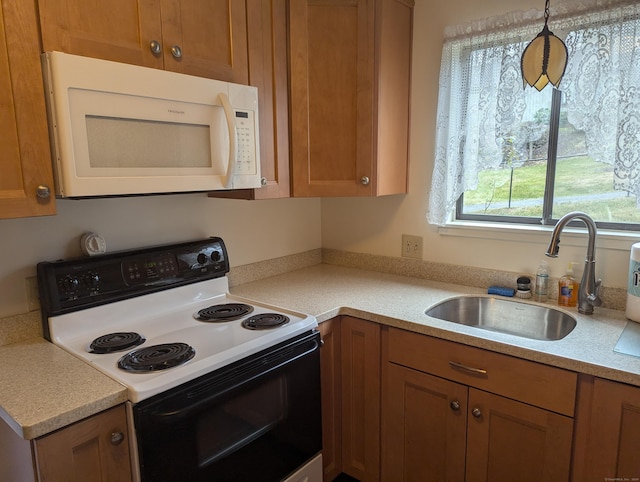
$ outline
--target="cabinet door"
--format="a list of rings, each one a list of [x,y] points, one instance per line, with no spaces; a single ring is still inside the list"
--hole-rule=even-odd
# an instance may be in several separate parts
[[[342,406],[342,447],[343,472],[362,481],[379,481],[380,446],[380,325],[344,315],[341,319]]]
[[[606,380],[595,378],[593,385],[593,395],[590,421],[592,430],[588,436],[588,446],[586,460],[586,480],[592,481],[613,480],[637,480],[640,475],[640,388]]]
[[[437,481],[460,482],[464,481],[467,414],[467,387],[463,385],[394,364],[389,362],[383,408],[382,480],[395,481]]]
[[[329,482],[335,479],[342,471],[342,445],[341,441],[342,435],[342,417],[341,408],[342,404],[341,389],[341,367],[340,358],[341,352],[340,345],[340,318],[335,318],[324,322],[319,325],[319,330],[321,334],[323,344],[320,352],[321,368],[323,449],[323,480]]]
[[[159,0],[161,5],[164,65],[165,69],[203,77],[244,84],[248,84],[246,4],[244,0]],[[176,53],[176,48],[180,49],[180,55]]]
[[[108,2],[88,2],[84,0],[39,0],[40,20],[44,50],[57,50],[74,54],[169,70],[244,84],[248,83],[246,7],[244,0],[112,0]],[[157,43],[159,51],[153,52],[151,46],[152,42]]]
[[[294,196],[355,196],[372,194],[372,181],[361,183],[362,178],[373,179],[373,98],[374,38],[374,2],[370,0],[357,0],[346,2],[331,0],[291,0],[289,17],[290,39],[290,59],[292,188]]]
[[[54,193],[51,159],[50,155],[40,60],[40,52],[36,10],[33,2],[2,0],[0,6],[0,146],[2,152],[0,160],[0,218],[9,218],[55,214],[55,200],[52,193],[47,196],[44,189],[40,189],[40,195],[45,197],[37,197],[40,185]]]
[[[289,156],[289,126],[287,36],[287,17],[286,0],[247,0],[248,14],[249,72],[249,84],[258,88],[259,96],[261,174],[266,183],[261,189],[255,190],[255,199],[290,197]]]
[[[41,482],[76,481],[126,482],[131,480],[131,469],[125,410],[124,405],[121,405],[72,425],[35,441],[35,449],[39,474]]]
[[[162,68],[163,64],[162,56],[152,53],[150,45],[153,40],[162,46],[162,30],[159,0],[111,0],[107,2],[88,2],[84,0],[38,0],[43,47],[45,51],[55,50],[73,54],[157,68]]]
[[[469,415],[467,438],[467,482],[512,480],[522,482],[554,482],[567,481],[569,477],[573,423],[571,418],[479,390],[469,388]]]

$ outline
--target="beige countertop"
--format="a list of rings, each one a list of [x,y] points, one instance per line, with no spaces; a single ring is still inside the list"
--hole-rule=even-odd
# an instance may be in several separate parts
[[[276,306],[312,314],[321,322],[341,314],[350,315],[375,322],[499,352],[563,368],[640,386],[640,358],[612,351],[627,322],[622,311],[597,309],[594,315],[586,316],[570,311],[578,320],[576,328],[564,339],[557,341],[538,341],[492,332],[435,319],[423,314],[426,308],[446,298],[463,294],[486,294],[486,289],[482,289],[326,264],[318,264],[290,272],[235,286],[231,290],[232,294]],[[33,439],[126,401],[127,396],[125,387],[38,336],[0,346],[0,417],[25,439]]]
[[[88,365],[42,338],[35,338],[0,347],[0,417],[19,435],[25,439],[33,439],[48,433],[123,402],[127,400],[126,388]]]
[[[612,351],[628,321],[622,311],[596,308],[593,316],[580,315],[575,308],[565,309],[577,318],[577,327],[561,341],[539,341],[493,332],[436,319],[425,315],[425,309],[449,297],[467,294],[487,294],[486,289],[482,289],[319,263],[314,266],[233,287],[231,294],[315,315],[320,323],[339,314],[350,315],[375,322],[499,352],[571,370],[640,386],[640,358]],[[547,305],[559,308],[551,302]]]

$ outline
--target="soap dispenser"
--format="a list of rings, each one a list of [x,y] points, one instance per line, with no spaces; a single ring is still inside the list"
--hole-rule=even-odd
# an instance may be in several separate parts
[[[558,304],[562,306],[571,307],[577,306],[577,295],[578,291],[575,279],[573,275],[573,262],[570,262],[566,272],[558,281]]]

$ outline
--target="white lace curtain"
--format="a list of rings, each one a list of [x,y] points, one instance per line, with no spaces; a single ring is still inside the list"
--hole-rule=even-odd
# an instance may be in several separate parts
[[[532,106],[541,102],[550,105],[551,85],[547,86],[541,94],[531,88],[524,89],[520,71],[520,56],[526,46],[542,28],[542,12],[533,11],[513,13],[446,30],[441,65],[433,174],[429,201],[428,222],[443,226],[448,220],[462,192],[477,188],[478,171],[497,167],[504,162],[502,143],[521,128],[524,112],[532,112]],[[634,193],[640,208],[640,4],[627,4],[612,0],[588,0],[580,4],[564,5],[551,11],[550,29],[566,43],[569,53],[569,61],[560,88],[565,96],[570,124],[586,133],[588,154],[594,159],[614,165],[614,188]]]

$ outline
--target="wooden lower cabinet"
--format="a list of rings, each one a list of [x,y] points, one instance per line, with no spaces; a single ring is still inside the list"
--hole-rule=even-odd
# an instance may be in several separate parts
[[[322,339],[322,347],[320,352],[321,368],[321,394],[323,449],[323,482],[331,482],[342,472],[342,443],[341,384],[340,341],[340,317],[320,323],[319,328]]]
[[[50,481],[55,482],[63,481],[74,482],[127,482],[132,481],[129,445],[125,407],[120,405],[36,440],[34,444],[34,450],[38,471],[38,479],[42,482]]]
[[[559,399],[567,397],[563,394],[576,389],[576,374],[526,361],[516,379],[496,385],[494,380],[502,378],[498,371],[516,361],[511,357],[395,329],[384,330],[387,350],[383,359],[382,444],[381,480],[398,481],[483,481],[556,482],[569,480],[573,434],[573,413],[563,414],[516,400],[521,384],[539,385],[545,392],[556,391]],[[425,371],[432,364],[435,371],[449,369],[452,380]],[[441,364],[429,363],[422,366],[421,361],[435,355]],[[540,404],[548,404],[549,393],[540,394]],[[417,369],[406,364],[416,357]],[[527,398],[533,398],[532,393],[526,393]],[[485,387],[497,392],[479,389]],[[568,405],[564,400],[559,406]]]
[[[385,406],[383,426],[382,481],[464,481],[465,467],[464,462],[466,443],[467,408],[467,387],[463,385],[395,364],[389,364],[387,368],[387,386],[385,392]]]
[[[640,480],[640,387],[633,386],[589,376],[581,376],[576,429],[576,453],[573,476],[574,482],[629,481]]]
[[[6,482],[131,482],[132,476],[126,411],[124,404],[110,409],[33,440],[24,439],[7,424],[0,419],[0,481]]]
[[[379,480],[380,446],[380,325],[344,315],[341,320],[342,432],[342,454],[343,472],[363,482]]]
[[[565,481],[569,480],[573,426],[573,419],[542,409],[482,391],[469,388],[469,417],[467,432],[466,481],[501,481],[516,480],[520,482]]]
[[[320,331],[324,342],[321,353],[324,482],[331,482],[339,473],[345,473],[363,482],[380,480],[380,328],[378,324],[347,316],[341,316],[320,324]]]

